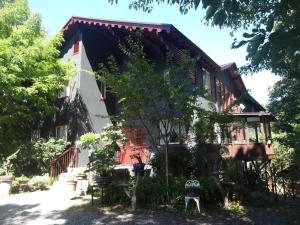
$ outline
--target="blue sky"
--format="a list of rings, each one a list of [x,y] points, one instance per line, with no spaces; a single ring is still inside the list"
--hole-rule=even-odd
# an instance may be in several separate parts
[[[215,61],[220,65],[231,62],[236,62],[238,67],[246,63],[245,58],[246,53],[245,48],[235,50],[229,49],[233,39],[229,34],[230,29],[220,29],[217,27],[207,27],[202,19],[204,14],[203,10],[192,10],[186,15],[181,15],[177,8],[164,5],[155,8],[150,14],[139,11],[129,10],[128,6],[131,1],[119,0],[119,5],[110,5],[107,0],[29,0],[29,5],[32,11],[41,14],[43,19],[43,25],[50,35],[59,31],[71,16],[78,16],[99,18],[108,19],[136,21],[164,23],[169,23],[175,26],[191,40],[196,44],[204,51]],[[262,104],[266,104],[268,99],[267,92],[268,87],[273,85],[278,78],[266,71],[259,74],[243,76],[246,87],[251,90],[251,94]],[[242,31],[236,35],[240,38]]]

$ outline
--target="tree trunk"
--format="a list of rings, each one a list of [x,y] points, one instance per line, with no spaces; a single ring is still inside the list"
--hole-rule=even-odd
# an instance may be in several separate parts
[[[136,180],[134,188],[132,193],[130,193],[129,189],[128,191],[128,186],[124,186],[124,191],[129,198],[130,198],[132,211],[134,212],[136,209],[137,198],[136,197],[136,193],[141,180],[141,176],[140,172],[136,172]]]
[[[165,173],[166,177],[166,203],[169,203],[169,176],[168,161],[168,154],[169,146],[167,140],[165,144],[166,148],[165,146],[165,167],[166,175]]]
[[[136,181],[135,185],[131,198],[131,203],[132,211],[135,211],[136,209],[136,201],[137,203],[136,193],[141,179],[141,175],[140,172],[135,172],[137,173],[136,177]]]

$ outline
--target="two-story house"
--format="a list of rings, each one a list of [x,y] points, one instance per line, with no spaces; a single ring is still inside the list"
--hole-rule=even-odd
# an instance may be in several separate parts
[[[232,114],[243,118],[246,125],[240,127],[232,125],[222,129],[223,140],[229,149],[229,156],[241,160],[263,160],[273,158],[273,151],[270,144],[271,136],[269,123],[273,118],[271,114],[266,112],[264,108],[248,94],[240,75],[236,73],[237,68],[234,63],[220,66],[196,45],[171,24],[142,23],[136,22],[107,20],[77,17],[72,17],[63,28],[64,43],[60,53],[63,60],[74,62],[78,71],[70,80],[69,84],[61,96],[61,111],[55,116],[52,132],[56,137],[67,139],[72,143],[72,147],[68,150],[58,159],[59,165],[53,165],[52,175],[62,172],[72,159],[74,165],[84,167],[88,162],[88,152],[80,149],[76,144],[80,136],[87,132],[100,132],[110,121],[109,116],[115,114],[118,109],[116,96],[109,92],[104,84],[96,80],[95,76],[91,75],[88,71],[96,71],[99,63],[105,62],[109,55],[114,55],[119,65],[123,64],[125,60],[118,46],[118,42],[137,30],[143,30],[142,44],[147,55],[156,65],[160,65],[169,50],[178,59],[183,50],[188,50],[192,56],[202,55],[197,63],[196,73],[190,78],[195,86],[200,85],[206,88],[210,97],[200,97],[203,107],[208,107],[209,103],[214,104],[218,111],[228,110]],[[125,128],[129,135],[128,145],[122,149],[118,157],[120,164],[130,166],[133,162],[130,156],[133,147],[138,148],[143,152],[143,161],[147,163],[151,150],[147,146],[147,135],[143,126],[133,126]],[[240,104],[232,104],[242,96]]]

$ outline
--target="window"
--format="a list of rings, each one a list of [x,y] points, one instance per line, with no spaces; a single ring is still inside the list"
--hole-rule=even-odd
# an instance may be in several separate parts
[[[264,141],[263,135],[261,129],[260,122],[248,122],[249,141],[251,143],[259,143]]]
[[[68,126],[66,125],[62,125],[60,126],[56,126],[55,131],[55,137],[58,139],[62,139],[67,141],[68,131]]]
[[[79,53],[80,44],[79,35],[76,35],[78,36],[74,39],[73,46],[73,55],[77,54],[78,53]]]
[[[63,89],[59,94],[59,98],[71,98],[71,82],[69,81],[68,85],[63,88]]]
[[[183,142],[185,137],[186,137],[187,132],[185,128],[182,124],[176,123],[178,124],[171,124],[169,129],[167,132],[167,133],[169,136],[169,143],[172,144],[179,144]],[[165,144],[165,133],[166,131],[163,125],[163,122],[161,122],[160,125],[160,144]]]
[[[123,129],[123,131],[126,135],[128,142],[128,144],[133,145],[140,146],[144,145],[145,140],[144,128],[142,127],[127,127]]]
[[[203,69],[203,85],[205,90],[206,90],[209,95],[211,95],[211,85],[210,74],[207,70]]]
[[[37,141],[40,137],[40,130],[38,129],[36,129],[32,131],[31,136],[31,140],[32,142]]]
[[[194,69],[190,69],[188,72],[188,78],[193,82],[191,83],[196,84],[197,80],[196,75],[196,73]]]
[[[100,91],[101,97],[100,95],[100,100],[105,100],[106,98],[106,85],[102,82],[100,82]]]

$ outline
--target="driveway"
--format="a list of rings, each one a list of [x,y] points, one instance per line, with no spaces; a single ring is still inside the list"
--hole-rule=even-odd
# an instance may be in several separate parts
[[[157,224],[176,225],[185,224],[198,225],[229,225],[233,224],[272,225],[277,225],[300,224],[299,215],[300,217],[300,201],[291,201],[280,203],[278,207],[264,208],[258,208],[250,210],[243,216],[239,217],[235,217],[223,215],[219,215],[218,213],[195,216],[187,220],[183,217],[177,216],[173,213],[154,211],[145,211],[134,214],[126,212],[119,212],[99,210],[95,207],[91,208],[89,199],[84,199],[70,200],[70,196],[65,193],[59,193],[50,189],[49,191],[37,192],[15,195],[4,198],[0,198],[0,225],[52,225],[56,224],[73,225],[86,225],[90,224],[94,225],[111,224],[117,225],[120,224],[134,224],[153,225]]]

